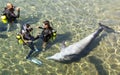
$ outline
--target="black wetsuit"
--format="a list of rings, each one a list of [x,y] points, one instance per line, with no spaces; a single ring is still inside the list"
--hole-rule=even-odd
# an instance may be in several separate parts
[[[42,34],[42,39],[44,42],[48,42],[52,35],[52,28],[51,27],[47,29],[45,28],[40,28],[43,29]]]
[[[27,60],[35,50],[34,44],[33,41],[37,39],[38,39],[38,37],[34,38],[30,33],[31,32],[25,32],[23,35],[23,39],[27,41],[31,41],[29,42],[27,42],[26,45],[31,49],[27,56],[26,57]]]
[[[8,23],[17,22],[17,19],[15,18],[19,18],[20,14],[20,12],[19,10],[17,16],[14,12],[14,8],[10,9],[5,8],[3,12],[3,15],[6,15],[8,22]]]

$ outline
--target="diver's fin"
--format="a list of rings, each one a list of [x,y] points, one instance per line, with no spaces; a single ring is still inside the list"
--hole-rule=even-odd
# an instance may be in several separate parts
[[[102,27],[106,32],[111,33],[111,32],[116,33],[114,29],[111,28],[100,23],[99,22],[100,27]]]
[[[30,56],[35,57],[37,57],[40,53],[40,51],[36,51]]]
[[[61,48],[61,50],[65,48],[66,46],[65,41],[63,41],[60,48]]]
[[[42,50],[37,49],[35,45],[35,50],[32,54],[31,57],[35,57],[39,55],[41,51]]]
[[[42,62],[36,58],[30,57],[32,58],[27,59],[30,61],[40,66],[41,64],[42,66]]]

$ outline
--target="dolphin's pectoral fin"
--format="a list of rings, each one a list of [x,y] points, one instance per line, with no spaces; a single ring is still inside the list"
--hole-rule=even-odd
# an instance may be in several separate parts
[[[61,50],[65,48],[66,46],[65,41],[63,41],[60,48]]]
[[[65,60],[70,60],[77,57],[78,54],[74,54],[65,56],[64,57]]]

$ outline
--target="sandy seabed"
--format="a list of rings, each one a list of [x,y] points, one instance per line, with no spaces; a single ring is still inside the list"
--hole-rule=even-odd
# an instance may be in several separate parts
[[[1,23],[3,22],[0,22],[0,75],[120,75],[120,34],[118,33],[108,33],[104,31],[100,34],[98,38],[94,41],[92,45],[90,45],[91,50],[79,60],[77,62],[67,63],[61,63],[50,60],[46,60],[45,58],[54,54],[60,51],[60,47],[59,47],[61,42],[66,40],[67,45],[69,45],[80,40],[93,32],[99,27],[98,23],[100,22],[114,29],[115,31],[120,32],[120,0],[67,0],[16,0],[1,0],[0,3],[0,11],[2,11],[5,6],[7,2],[10,2],[17,6],[21,8],[21,15],[19,19],[19,23],[22,25],[26,23],[29,23],[34,28],[33,33],[34,37],[35,36],[42,31],[36,28],[38,26],[42,26],[42,22],[45,20],[48,20],[53,23],[53,28],[57,30],[57,34],[58,34],[57,38],[51,45],[45,52],[41,52],[36,58],[37,58],[43,62],[43,65],[39,66],[26,60],[25,58],[29,51],[30,51],[28,47],[22,47],[24,46],[18,44],[15,36],[18,31],[18,30],[14,28],[11,32],[7,33],[6,32],[3,28],[7,27]],[[41,50],[41,41],[40,39],[34,42],[37,48]]]

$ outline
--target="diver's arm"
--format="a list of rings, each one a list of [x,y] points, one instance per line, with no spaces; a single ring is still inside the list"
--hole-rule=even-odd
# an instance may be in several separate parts
[[[20,16],[20,8],[15,9],[17,10],[17,15],[13,12],[14,13],[10,12],[9,13],[9,17],[12,18],[10,17],[15,18],[19,18]]]
[[[40,29],[45,29],[42,27],[37,27]]]
[[[20,16],[20,8],[15,9],[17,10],[17,13],[16,18],[19,18]]]
[[[24,43],[32,42],[32,40],[24,40]]]

